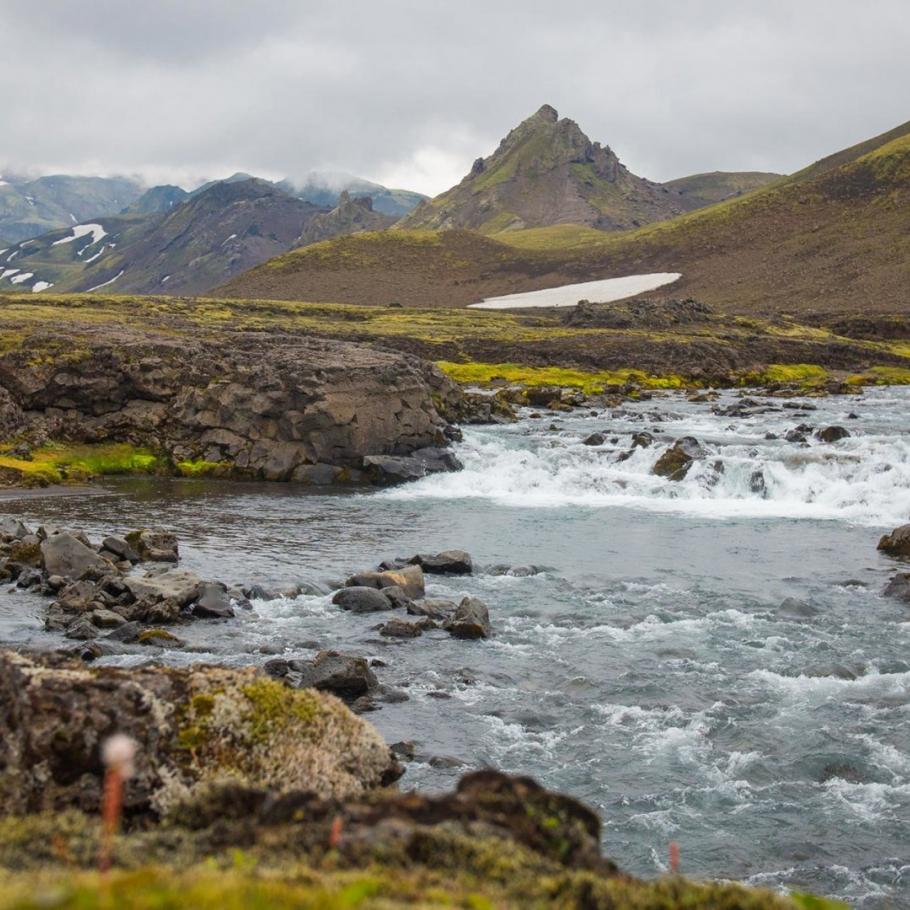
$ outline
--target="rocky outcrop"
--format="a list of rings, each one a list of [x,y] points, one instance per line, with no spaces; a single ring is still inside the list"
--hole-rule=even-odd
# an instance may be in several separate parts
[[[462,391],[434,367],[414,357],[343,342],[277,335],[233,335],[224,341],[176,339],[131,330],[107,328],[94,334],[33,336],[29,348],[0,356],[0,427],[15,427],[17,433],[38,442],[51,439],[77,443],[126,442],[162,453],[173,463],[220,467],[223,473],[258,479],[315,483],[374,478],[383,483],[398,482],[435,471],[458,469],[458,462],[441,449],[452,435],[446,417],[457,414]]]
[[[705,451],[694,437],[687,436],[680,439],[662,453],[652,468],[652,473],[672,481],[678,481],[683,480],[696,460],[704,457]]]
[[[377,731],[334,698],[312,689],[295,691],[252,670],[234,670],[214,667],[113,669],[92,669],[51,656],[36,658],[3,651],[0,655],[0,805],[3,813],[20,813],[71,807],[95,812],[100,802],[102,774],[101,743],[114,733],[124,733],[137,742],[136,772],[126,788],[126,811],[168,813],[211,786],[232,781],[268,788],[277,794],[298,789],[334,799],[353,796],[396,778],[401,770]]]

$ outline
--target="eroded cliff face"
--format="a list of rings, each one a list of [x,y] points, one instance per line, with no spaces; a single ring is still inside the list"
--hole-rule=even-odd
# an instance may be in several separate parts
[[[406,455],[425,447],[445,446],[451,431],[444,415],[457,413],[462,397],[460,389],[432,366],[414,357],[345,342],[278,335],[234,334],[219,342],[206,338],[174,338],[158,332],[106,328],[95,333],[58,332],[33,335],[28,346],[0,356],[0,433],[7,442],[18,435],[36,443],[51,440],[85,443],[128,442],[162,452],[176,462],[197,461],[223,464],[230,474],[270,480],[308,480],[316,474],[358,473],[366,455]]]

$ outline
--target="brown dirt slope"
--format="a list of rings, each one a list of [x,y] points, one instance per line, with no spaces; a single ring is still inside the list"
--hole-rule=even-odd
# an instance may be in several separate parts
[[[672,289],[674,296],[693,296],[730,313],[901,312],[907,308],[910,283],[910,123],[829,157],[794,176],[744,196],[632,231],[610,234],[571,224],[500,232],[493,239],[462,231],[455,235],[404,231],[358,235],[286,254],[236,278],[218,290],[224,296],[316,299],[365,304],[401,303],[428,306],[462,306],[488,296],[605,277],[653,271],[680,271],[684,277]]]

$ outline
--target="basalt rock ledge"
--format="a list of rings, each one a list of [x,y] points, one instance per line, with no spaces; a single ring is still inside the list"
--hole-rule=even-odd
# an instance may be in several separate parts
[[[444,448],[458,433],[448,423],[464,407],[461,389],[431,365],[412,356],[347,342],[270,333],[225,333],[224,338],[167,336],[163,331],[102,327],[94,331],[84,329],[33,334],[27,346],[0,355],[0,442],[128,443],[153,450],[171,463],[217,467],[220,474],[261,480],[321,483],[369,480],[364,459],[385,456],[403,457]],[[430,459],[439,471],[451,469],[452,459]]]

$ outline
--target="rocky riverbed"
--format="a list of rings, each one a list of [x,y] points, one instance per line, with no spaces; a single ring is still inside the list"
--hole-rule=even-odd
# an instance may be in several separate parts
[[[570,396],[544,394],[513,422],[466,428],[454,451],[464,469],[369,493],[307,487],[153,478],[103,482],[80,494],[34,493],[6,502],[3,553],[10,589],[0,595],[0,635],[22,651],[63,651],[61,671],[87,681],[131,680],[185,703],[204,683],[194,667],[205,662],[239,673],[230,686],[268,683],[269,691],[338,697],[387,741],[380,777],[405,772],[398,785],[425,793],[451,789],[463,773],[489,765],[538,777],[545,785],[580,797],[603,817],[602,850],[634,874],[650,877],[666,868],[668,841],[681,841],[685,871],[781,887],[809,888],[874,908],[902,895],[900,849],[905,786],[907,668],[903,653],[906,530],[896,529],[910,512],[901,390],[877,390],[858,396],[805,397],[700,392],[574,407]],[[270,827],[245,795],[247,844]],[[356,799],[341,825],[358,831],[354,843],[374,842],[352,819],[367,812]],[[449,830],[455,822],[419,799],[408,803]],[[370,817],[403,819],[387,802]],[[539,852],[522,870],[549,868]],[[184,787],[194,787],[193,770],[179,767]],[[149,666],[171,666],[158,683]],[[131,833],[123,850],[141,850]],[[325,809],[322,834],[333,827]]]

